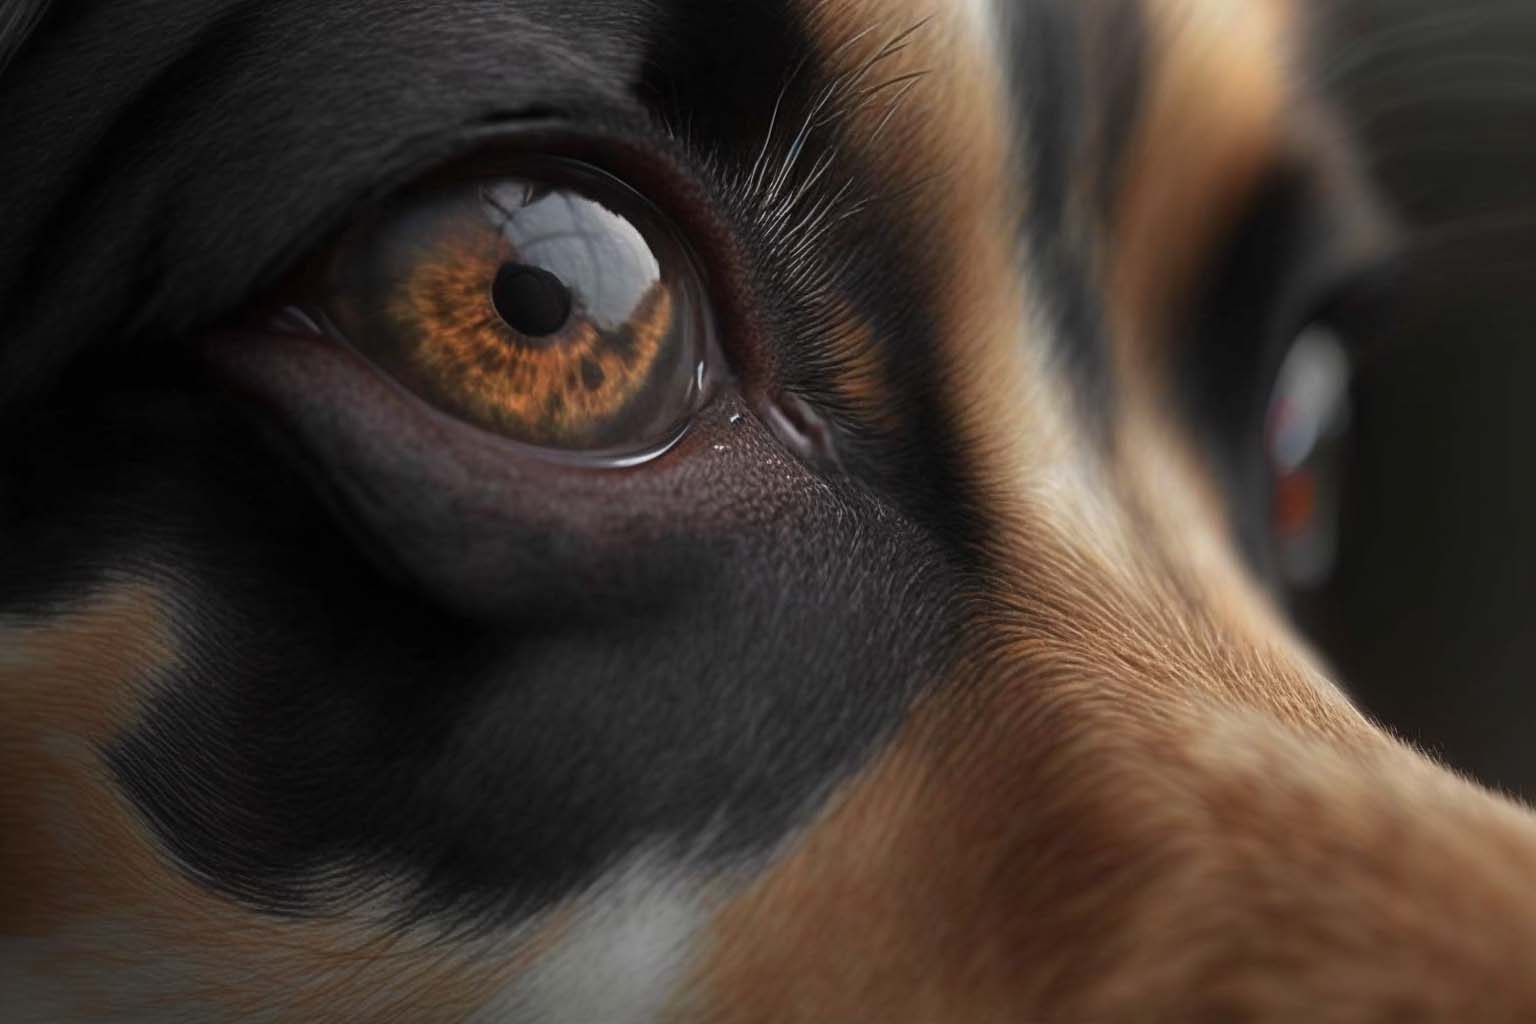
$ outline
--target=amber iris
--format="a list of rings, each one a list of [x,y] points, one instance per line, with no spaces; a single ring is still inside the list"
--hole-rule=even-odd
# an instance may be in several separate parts
[[[468,422],[532,446],[576,452],[636,451],[672,438],[697,407],[708,320],[695,266],[660,214],[622,184],[582,164],[547,159],[528,166],[527,175],[481,181],[399,201],[342,247],[337,259],[329,315],[348,340],[421,397]]]

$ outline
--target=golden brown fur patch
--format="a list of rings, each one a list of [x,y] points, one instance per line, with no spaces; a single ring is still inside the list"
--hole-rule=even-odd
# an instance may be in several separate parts
[[[833,311],[823,337],[832,354],[830,361],[833,366],[832,392],[838,405],[857,423],[865,429],[880,434],[892,434],[901,428],[901,422],[887,354],[871,325],[845,304],[840,303]]]
[[[936,19],[905,59],[938,70],[928,103],[953,115],[910,122],[897,173],[949,156],[966,187],[932,194],[933,223],[965,271],[944,282],[946,387],[995,525],[990,578],[978,584],[965,663],[883,755],[718,918],[677,1019],[718,1022],[876,1020],[893,1022],[1519,1020],[1536,1013],[1536,987],[1523,967],[1536,943],[1536,826],[1524,811],[1463,782],[1370,725],[1327,679],[1238,565],[1215,492],[1169,416],[1156,345],[1165,319],[1289,132],[1291,7],[1276,1],[1147,0],[1157,40],[1148,98],[1112,231],[1118,242],[1108,277],[1120,373],[1135,377],[1108,460],[1087,452],[1042,353],[1046,327],[1011,235],[1022,193],[1010,183],[1002,89],[989,72],[986,33],[966,30],[961,9],[902,4],[816,3],[831,45],[871,19]]]
[[[1536,831],[1517,813],[1385,743],[1363,749],[1288,735],[1263,718],[1215,710],[1147,724],[1086,683],[1076,691],[1046,683],[1051,695],[1003,694],[961,716],[935,710],[789,856],[718,920],[714,951],[681,1018],[717,1021],[1044,1021],[1336,1020],[1389,1019],[1512,1020],[1536,995],[1522,964],[1536,934],[1529,911]]]
[[[1194,277],[1287,139],[1288,119],[1299,99],[1294,83],[1296,12],[1289,0],[1257,0],[1239,5],[1219,0],[1156,0],[1145,4],[1153,35],[1143,118],[1133,144],[1116,213],[1114,267],[1111,273],[1116,337],[1129,347],[1150,344],[1189,300]],[[1126,369],[1132,373],[1156,372],[1148,360],[1132,359]]]
[[[1536,943],[1536,826],[1514,806],[1477,791],[1373,728],[1326,679],[1236,564],[1215,495],[1165,412],[1155,370],[1159,327],[1287,131],[1289,7],[1270,0],[1147,0],[1158,42],[1146,112],[1116,215],[1109,292],[1127,402],[1110,457],[1092,451],[1046,355],[1049,322],[1014,233],[1027,189],[1012,166],[1009,105],[981,4],[951,0],[806,0],[826,51],[856,67],[893,35],[928,19],[889,73],[933,72],[874,145],[894,189],[913,188],[938,260],[943,379],[931,383],[948,404],[994,529],[970,608],[961,666],[875,761],[719,913],[675,1016],[709,1022],[1321,1021],[1530,1019],[1536,986],[1524,965]],[[23,712],[0,720],[0,870],[14,888],[0,896],[1,981],[74,1016],[252,1017],[279,1020],[459,1020],[503,989],[562,928],[560,920],[503,942],[441,944],[434,935],[391,931],[359,911],[306,922],[263,917],[216,898],[177,871],[112,785],[99,751],[132,721],[151,676],[176,660],[171,597],[141,585],[123,585],[48,623],[0,623],[0,703]],[[888,402],[877,340],[850,319],[842,336],[846,401],[874,409]]]
[[[121,827],[92,828],[113,818],[111,797],[99,750],[133,719],[145,680],[174,661],[174,648],[151,588],[130,584],[111,590],[84,608],[45,625],[0,622],[0,747],[0,823],[0,876],[8,882],[0,891],[0,932],[9,935],[40,935],[78,911],[82,892],[68,880],[69,868],[85,859],[101,859],[104,864],[131,858]]]
[[[560,919],[518,937],[469,944],[387,926],[379,916],[348,913],[311,921],[268,917],[244,910],[200,887],[174,867],[113,783],[101,752],[134,718],[155,673],[174,667],[173,600],[147,584],[124,582],[45,622],[0,621],[0,832],[0,985],[12,1014],[45,1014],[41,1019],[222,1019],[455,1021],[487,1002],[560,934]]]

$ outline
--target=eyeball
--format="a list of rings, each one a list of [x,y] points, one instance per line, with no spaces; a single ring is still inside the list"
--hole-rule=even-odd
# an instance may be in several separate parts
[[[633,456],[670,444],[701,405],[713,326],[702,275],[685,242],[658,209],[622,182],[585,162],[544,156],[510,164],[506,175],[403,193],[341,241],[328,261],[322,313],[339,336],[420,398],[461,420],[537,450],[597,457]]]

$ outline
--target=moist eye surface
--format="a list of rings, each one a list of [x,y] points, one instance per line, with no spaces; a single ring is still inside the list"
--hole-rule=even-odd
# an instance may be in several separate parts
[[[466,422],[529,445],[575,453],[631,454],[663,444],[683,428],[702,400],[700,381],[710,339],[711,318],[700,275],[686,244],[658,210],[622,182],[588,165],[567,159],[538,158],[520,161],[506,176],[480,179],[401,196],[344,239],[330,261],[323,315],[347,341],[420,397]]]

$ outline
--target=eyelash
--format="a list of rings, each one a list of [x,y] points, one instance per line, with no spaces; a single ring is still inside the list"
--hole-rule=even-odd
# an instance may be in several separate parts
[[[839,463],[836,425],[854,421],[835,394],[786,393],[782,338],[768,335],[768,323],[783,323],[783,309],[766,310],[755,285],[766,271],[783,279],[784,265],[772,255],[793,247],[795,223],[770,216],[769,180],[750,181],[686,139],[662,128],[640,131],[602,119],[563,118],[546,110],[540,120],[512,125],[499,124],[466,132],[456,147],[457,153],[392,188],[381,188],[362,210],[376,209],[399,196],[504,174],[529,156],[580,161],[622,181],[651,202],[684,237],[693,253],[714,322],[713,383],[730,382],[783,444],[803,460],[833,467]],[[313,334],[329,326],[302,312],[313,308],[324,260],[312,254],[256,312],[262,329]],[[801,239],[798,244],[803,255],[788,280],[775,280],[773,304],[796,303],[795,322],[811,326],[828,322],[823,306],[836,294],[834,268]],[[826,330],[808,326],[800,332],[793,362],[835,372],[843,356]],[[834,225],[871,205],[867,197],[828,220]],[[313,251],[324,255],[346,233],[345,227]],[[803,186],[780,200],[792,204],[805,200]],[[614,465],[634,465],[628,454],[609,460]],[[851,187],[831,194],[851,194]]]

